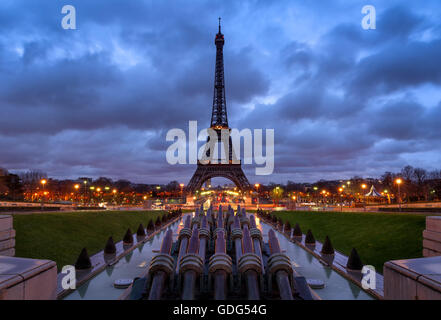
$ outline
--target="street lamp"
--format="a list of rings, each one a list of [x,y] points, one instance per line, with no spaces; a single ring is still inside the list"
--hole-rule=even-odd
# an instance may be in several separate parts
[[[75,184],[74,187],[74,188],[78,193],[79,188],[80,188],[79,184]],[[78,198],[78,194],[76,194],[76,198]]]
[[[46,194],[45,191],[45,186],[47,182],[47,180],[45,179],[43,179],[39,182],[42,184],[43,188],[43,195],[41,205],[42,210],[44,206],[44,198]]]
[[[85,180],[83,181],[84,187],[84,200],[83,198],[84,202],[83,200],[84,205],[86,205],[86,200],[87,186],[87,182],[88,184],[87,180]]]
[[[340,200],[341,212],[343,208],[343,195],[342,193],[344,189],[345,188],[341,187],[337,190],[340,192],[340,196],[341,202]]]
[[[363,195],[364,205],[364,211],[366,211],[366,199],[364,191],[367,187],[367,186],[366,184],[362,184],[361,187],[363,189],[362,193],[363,191],[362,197]]]
[[[395,181],[398,186],[398,191],[399,209],[400,213],[402,211],[401,204],[401,197],[400,186],[402,183],[402,179],[400,178],[396,179]]]
[[[260,185],[261,184],[257,183],[253,186],[255,186],[257,193],[257,202],[256,200],[257,210],[259,207],[259,189]]]

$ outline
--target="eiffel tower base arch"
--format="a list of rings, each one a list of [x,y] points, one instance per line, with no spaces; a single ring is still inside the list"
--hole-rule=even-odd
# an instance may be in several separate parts
[[[196,170],[187,186],[187,192],[193,193],[197,190],[201,188],[204,182],[209,179],[216,177],[222,177],[228,179],[234,183],[239,189],[243,191],[251,189],[250,183],[244,173],[242,169],[240,164],[206,164],[206,165],[198,163],[197,169]]]

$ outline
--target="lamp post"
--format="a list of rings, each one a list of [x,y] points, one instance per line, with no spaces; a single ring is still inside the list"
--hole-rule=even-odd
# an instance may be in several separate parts
[[[84,205],[86,205],[86,201],[87,185],[87,180],[85,180],[83,181],[84,187],[84,194],[83,201]]]
[[[399,209],[400,213],[402,211],[401,202],[401,197],[400,186],[402,183],[402,179],[400,178],[396,179],[395,181],[398,187],[398,197],[399,205]]]
[[[43,195],[41,203],[41,209],[45,208],[44,207],[44,203],[45,191],[45,186],[47,182],[47,180],[45,179],[43,179],[39,182],[42,184],[43,190]]]
[[[259,189],[260,185],[261,184],[257,183],[253,186],[255,186],[257,193],[257,202],[256,200],[257,210],[259,207]]]
[[[365,192],[364,194],[366,187],[367,189],[367,185],[366,184],[362,184],[361,186],[362,190],[362,193],[364,205],[364,211],[366,211],[366,201]]]
[[[341,212],[343,208],[343,194],[342,194],[344,189],[342,188],[344,187],[340,187],[338,190],[340,194],[340,202]]]
[[[77,183],[76,185],[75,183],[74,188],[77,192],[76,193],[76,198],[78,198],[78,191],[80,187]]]
[[[113,196],[113,201],[116,206],[117,203],[116,198],[117,190],[115,189],[112,190]]]

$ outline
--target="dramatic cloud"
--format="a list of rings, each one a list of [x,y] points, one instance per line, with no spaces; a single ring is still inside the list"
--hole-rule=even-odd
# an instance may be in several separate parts
[[[54,177],[106,176],[148,183],[160,183],[176,179],[186,183],[195,169],[194,165],[172,166],[166,163],[165,152],[169,144],[164,138],[171,127],[187,130],[188,120],[198,120],[199,130],[209,125],[211,114],[215,56],[214,35],[217,31],[217,17],[222,15],[226,41],[224,51],[227,104],[230,126],[240,128],[275,128],[275,174],[267,177],[255,176],[253,166],[244,167],[250,180],[259,182],[310,181],[322,178],[346,178],[354,175],[377,176],[386,170],[398,170],[407,164],[438,169],[441,158],[441,131],[438,126],[441,115],[441,26],[439,18],[441,7],[438,1],[371,1],[377,11],[377,30],[362,30],[361,25],[363,1],[294,2],[290,1],[140,1],[122,2],[118,0],[96,1],[77,0],[72,2],[77,10],[77,30],[62,30],[61,23],[63,3],[52,1],[3,0],[0,5],[0,166],[17,171],[39,168]]]

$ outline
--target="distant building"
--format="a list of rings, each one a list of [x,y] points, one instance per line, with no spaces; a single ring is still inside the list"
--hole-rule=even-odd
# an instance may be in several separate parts
[[[80,177],[76,180],[79,182],[83,182],[84,184],[84,181],[87,181],[88,184],[91,184],[93,180],[92,178],[84,177]]]
[[[9,173],[8,172],[6,169],[0,168],[0,176],[5,176]]]

